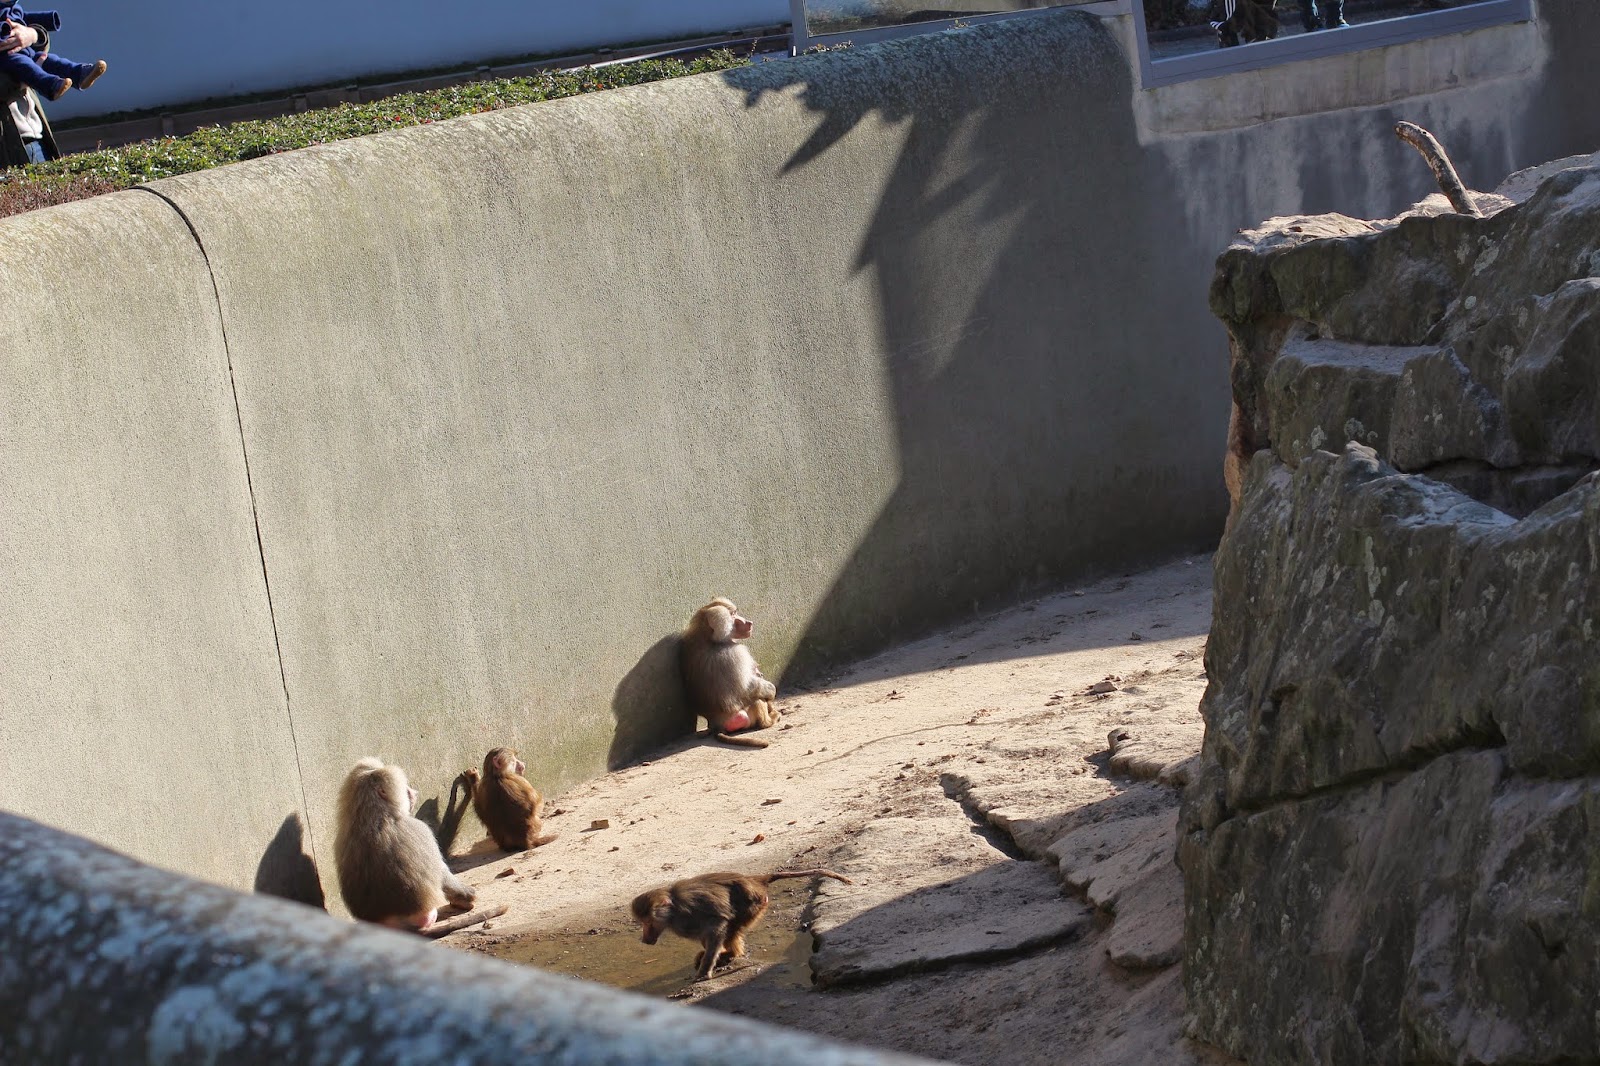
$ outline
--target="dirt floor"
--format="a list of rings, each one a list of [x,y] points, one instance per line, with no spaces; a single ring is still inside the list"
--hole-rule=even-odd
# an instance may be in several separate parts
[[[443,943],[626,988],[870,1045],[961,1063],[1226,1063],[1182,1036],[1181,885],[1172,857],[1178,784],[1201,739],[1202,656],[1210,609],[1210,558],[1197,557],[1054,595],[860,663],[823,689],[780,700],[784,719],[767,750],[742,750],[696,740],[552,798],[548,825],[561,839],[532,852],[508,856],[484,839],[451,860],[489,905],[507,903],[507,915]],[[749,940],[749,955],[703,984],[692,981],[696,945],[678,939],[642,946],[626,912],[633,894],[680,877],[721,869],[760,872],[821,864],[856,881],[788,880],[774,885],[772,910]],[[482,832],[470,817],[459,838],[470,845]]]

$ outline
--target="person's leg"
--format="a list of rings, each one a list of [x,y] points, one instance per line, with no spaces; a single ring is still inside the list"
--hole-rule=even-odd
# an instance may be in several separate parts
[[[1316,0],[1300,0],[1299,4],[1303,27],[1307,33],[1321,28],[1319,13]]]
[[[103,60],[92,63],[80,63],[51,52],[39,61],[40,67],[48,74],[63,78],[70,78],[78,89],[86,89],[105,71],[106,65]]]
[[[1344,28],[1349,26],[1343,15],[1344,0],[1322,0],[1322,14],[1326,28]]]
[[[20,83],[33,89],[42,96],[51,100],[59,99],[70,85],[64,78],[48,73],[24,50],[0,56],[0,72]]]
[[[47,159],[41,141],[37,139],[27,139],[22,142],[28,163],[45,163]]]

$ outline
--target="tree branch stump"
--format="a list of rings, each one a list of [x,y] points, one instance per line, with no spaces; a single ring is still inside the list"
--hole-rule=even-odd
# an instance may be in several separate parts
[[[1485,217],[1478,208],[1471,192],[1463,183],[1444,149],[1430,132],[1415,123],[1400,121],[1394,128],[1397,137],[1417,150],[1422,156],[1433,173],[1440,188],[1456,212],[1473,217]]]

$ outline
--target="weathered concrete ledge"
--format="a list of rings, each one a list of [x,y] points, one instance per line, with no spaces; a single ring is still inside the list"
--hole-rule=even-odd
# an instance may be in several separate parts
[[[415,937],[339,920],[305,906],[236,892],[148,867],[96,845],[16,816],[0,813],[0,906],[11,918],[0,932],[0,1060],[13,1066],[35,1063],[116,1063],[343,1064],[612,1064],[635,1066],[749,1066],[908,1066],[924,1060],[858,1049],[709,1011],[699,1011],[442,948]]]

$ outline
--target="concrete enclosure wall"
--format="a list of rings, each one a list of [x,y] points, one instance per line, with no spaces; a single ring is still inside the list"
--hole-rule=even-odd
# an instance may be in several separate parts
[[[1250,122],[1251,97],[1218,83],[1211,113],[1189,85],[1145,94],[1134,87],[1121,22],[1064,12],[496,113],[263,159],[0,223],[0,306],[13,322],[49,321],[0,370],[8,446],[0,454],[1,806],[97,838],[148,860],[244,888],[330,883],[331,812],[339,778],[355,759],[373,753],[405,766],[436,816],[458,771],[501,742],[521,748],[536,784],[556,790],[686,730],[671,636],[699,602],[727,593],[757,620],[756,654],[783,686],[911,635],[1091,573],[1130,567],[1213,544],[1226,506],[1219,469],[1229,402],[1224,338],[1204,302],[1213,258],[1236,227],[1302,206],[1378,217],[1426,192],[1427,170],[1388,131],[1401,116],[1435,128],[1474,185],[1600,138],[1585,79],[1600,47],[1592,6],[1544,2],[1538,20],[1382,58],[1396,76],[1378,86],[1348,70],[1361,56],[1300,66],[1336,99],[1357,85],[1365,103]],[[1476,78],[1471,57],[1495,55],[1492,77]],[[1437,70],[1452,84],[1416,93]]]
[[[76,60],[106,58],[111,72],[89,92],[73,93],[49,108],[54,120],[184,104],[207,99],[336,83],[342,79],[462,65],[518,56],[571,53],[602,46],[685,38],[731,30],[787,24],[788,0],[525,0],[521,2],[442,5],[421,0],[325,0],[308,9],[284,9],[272,4],[220,2],[216,0],[166,0],[155,8],[103,0],[78,0],[63,6],[63,25],[54,47]]]

